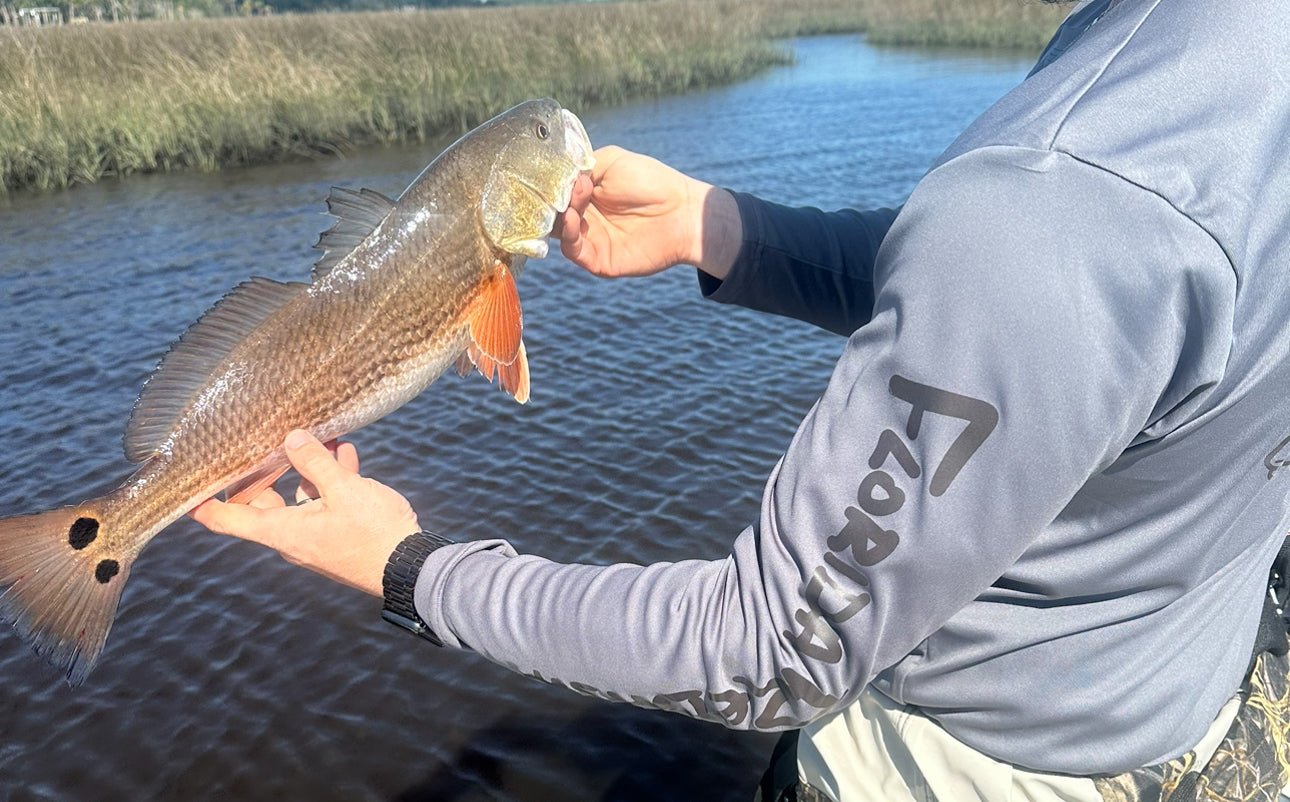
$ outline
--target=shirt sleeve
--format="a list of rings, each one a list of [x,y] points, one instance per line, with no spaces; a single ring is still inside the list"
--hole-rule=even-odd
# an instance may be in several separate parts
[[[728,277],[723,282],[699,271],[699,284],[705,298],[798,319],[846,336],[870,319],[873,307],[873,269],[878,250],[899,211],[895,209],[823,211],[813,208],[793,208],[771,203],[743,193],[734,193],[744,232],[739,253]]]
[[[1097,168],[1052,152],[997,148],[971,152],[938,167],[922,181],[877,254],[873,319],[851,337],[830,381],[766,483],[759,519],[739,534],[727,559],[639,565],[566,565],[516,553],[500,541],[442,548],[429,558],[415,589],[418,611],[449,644],[465,645],[522,673],[588,694],[681,712],[736,727],[771,730],[795,727],[847,705],[876,674],[897,662],[1005,572],[1037,539],[1087,478],[1108,465],[1152,423],[1197,397],[1225,360],[1235,290],[1233,274],[1212,238],[1158,197]]]

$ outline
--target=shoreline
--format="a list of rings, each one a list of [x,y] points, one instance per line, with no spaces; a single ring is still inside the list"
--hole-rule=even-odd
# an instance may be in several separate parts
[[[466,131],[504,108],[528,97],[554,96],[574,111],[733,83],[792,60],[776,40],[829,33],[862,33],[874,44],[1038,50],[1068,9],[1014,0],[822,0],[802,9],[789,0],[657,0],[653,1],[317,14],[0,29],[0,172],[0,193],[57,189],[138,173],[196,170],[208,172],[394,143],[417,143]]]

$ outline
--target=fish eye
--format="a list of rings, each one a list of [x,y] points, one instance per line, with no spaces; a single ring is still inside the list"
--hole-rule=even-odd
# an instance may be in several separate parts
[[[544,140],[549,137],[549,129],[543,122],[537,122],[535,130],[537,137]]]

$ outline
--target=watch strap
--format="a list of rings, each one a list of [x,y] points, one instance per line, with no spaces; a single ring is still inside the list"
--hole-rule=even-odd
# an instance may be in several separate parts
[[[416,611],[414,597],[415,585],[421,569],[428,556],[440,547],[454,543],[449,539],[429,531],[424,530],[406,537],[393,551],[385,567],[382,584],[384,601],[382,619],[403,628],[441,647],[443,642]]]

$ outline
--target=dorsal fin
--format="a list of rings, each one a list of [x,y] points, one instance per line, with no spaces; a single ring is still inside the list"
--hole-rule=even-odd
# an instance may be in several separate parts
[[[324,255],[314,264],[312,276],[315,281],[324,276],[342,260],[383,221],[394,207],[396,202],[381,193],[368,189],[356,191],[333,186],[327,200],[328,212],[337,218],[336,224],[321,234],[315,248],[324,250]]]
[[[175,342],[146,383],[132,411],[124,441],[126,457],[133,462],[140,462],[153,456],[217,368],[250,332],[307,285],[298,282],[284,283],[264,278],[252,278],[236,287],[213,306]]]

